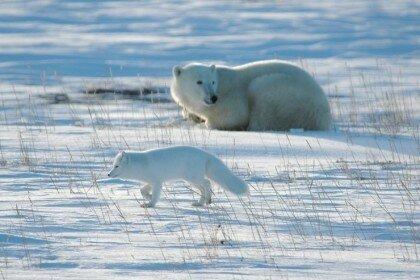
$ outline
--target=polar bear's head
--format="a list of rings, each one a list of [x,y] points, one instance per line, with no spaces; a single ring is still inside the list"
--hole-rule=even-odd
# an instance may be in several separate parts
[[[208,66],[201,64],[196,63],[192,64],[189,64],[183,67],[179,66],[175,66],[173,69],[173,75],[176,82],[178,86],[183,92],[182,94],[186,94],[190,100],[188,101],[196,103],[196,105],[201,107],[203,105],[208,107],[216,104],[218,97],[217,88],[218,90],[218,76],[217,71],[215,65]]]

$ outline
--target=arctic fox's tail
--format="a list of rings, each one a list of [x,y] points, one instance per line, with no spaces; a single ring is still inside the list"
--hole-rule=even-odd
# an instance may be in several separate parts
[[[206,176],[211,180],[215,182],[223,188],[235,194],[240,195],[244,194],[248,192],[248,187],[244,181],[234,175],[226,166],[222,161],[214,157],[208,159],[206,167]]]

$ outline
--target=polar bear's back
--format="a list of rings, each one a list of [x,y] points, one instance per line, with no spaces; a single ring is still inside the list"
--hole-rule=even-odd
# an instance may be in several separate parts
[[[243,65],[233,68],[247,81],[242,81],[248,84],[248,98],[250,99],[252,108],[250,117],[249,130],[287,130],[293,128],[302,128],[310,130],[324,130],[329,128],[331,123],[331,117],[329,105],[325,95],[322,89],[309,73],[302,69],[290,63],[278,60],[268,60]]]
[[[252,107],[248,129],[256,131],[267,130],[288,130],[294,128],[302,128],[308,130],[325,130],[330,127],[331,119],[328,102],[321,88],[315,82],[295,75],[288,75],[281,73],[276,73],[259,76],[250,83],[248,95],[251,101]]]
[[[261,76],[270,74],[279,73],[290,76],[302,78],[310,80],[313,80],[311,76],[305,71],[299,67],[289,62],[284,61],[280,60],[265,60],[263,61],[259,61],[245,64],[233,67],[234,70],[245,78],[252,80],[253,79]]]

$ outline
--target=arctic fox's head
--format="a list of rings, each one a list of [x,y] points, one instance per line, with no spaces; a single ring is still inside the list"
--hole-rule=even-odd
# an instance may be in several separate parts
[[[218,88],[218,76],[217,71],[215,65],[208,66],[202,64],[192,63],[194,64],[189,64],[184,67],[178,66],[173,67],[173,74],[174,78],[180,89],[190,96],[188,96],[195,99],[189,101],[196,102],[198,106],[212,106],[217,102],[218,98],[217,90]]]
[[[127,154],[123,151],[118,153],[114,160],[112,169],[111,170],[108,174],[108,177],[114,178],[119,177],[121,178],[124,177],[124,174],[127,169],[125,165],[127,164],[128,160]]]

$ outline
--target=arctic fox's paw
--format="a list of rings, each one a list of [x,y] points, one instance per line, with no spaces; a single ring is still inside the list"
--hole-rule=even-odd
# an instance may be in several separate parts
[[[152,189],[150,185],[147,185],[145,186],[140,190],[143,197],[144,198],[147,200],[150,200],[152,195],[151,194],[151,189]]]
[[[193,203],[192,202],[192,206],[199,207],[203,207],[204,205],[205,204],[198,201],[197,201]]]
[[[152,195],[150,193],[142,192],[142,195],[144,199],[149,200],[151,199]]]
[[[155,205],[149,202],[150,203],[144,203],[140,205],[142,208],[153,208]]]

